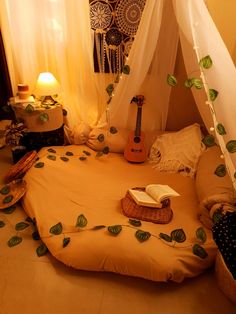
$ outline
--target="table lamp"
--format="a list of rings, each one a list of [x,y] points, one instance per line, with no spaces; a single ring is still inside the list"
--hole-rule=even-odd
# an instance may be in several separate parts
[[[43,97],[42,104],[47,105],[53,105],[57,102],[53,99],[52,95],[54,95],[58,94],[60,90],[60,86],[58,82],[51,72],[44,72],[39,74],[36,85],[35,94]]]

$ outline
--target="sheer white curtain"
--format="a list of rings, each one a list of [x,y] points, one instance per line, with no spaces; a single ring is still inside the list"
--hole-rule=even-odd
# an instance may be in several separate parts
[[[125,64],[130,65],[130,75],[122,74],[120,81],[115,88],[111,103],[109,105],[109,111],[110,123],[118,127],[125,128],[134,129],[136,120],[136,108],[130,102],[133,96],[140,93],[145,96],[145,103],[143,107],[142,130],[147,131],[165,129],[166,119],[167,119],[170,88],[166,82],[167,73],[172,73],[174,69],[178,40],[178,31],[177,24],[173,10],[171,0],[147,0],[135,39],[130,51],[129,57]],[[106,123],[106,115],[105,112],[100,121],[100,125]]]
[[[68,0],[2,0],[0,3],[0,19],[13,90],[16,94],[17,83],[25,83],[29,85],[31,92],[33,92],[37,78],[40,72],[48,71],[53,73],[61,84],[63,92],[62,96],[63,100],[63,104],[68,113],[68,117],[69,125],[72,127],[82,120],[91,125],[96,124],[99,115],[103,109],[101,93],[105,88],[98,85],[101,80],[98,80],[93,71],[93,40],[90,26],[89,9],[89,1]]]
[[[236,133],[235,123],[236,111],[235,101],[236,97],[236,70],[233,61],[209,13],[203,0],[173,0],[175,4],[177,19],[181,29],[181,43],[183,47],[183,54],[185,63],[189,77],[201,77],[204,84],[204,89],[200,91],[193,88],[194,96],[200,112],[210,133],[214,131],[210,128],[214,126],[215,132],[214,133],[221,147],[230,174],[235,187],[236,187],[236,179],[235,175],[236,159],[235,145]],[[209,69],[202,68],[200,69],[198,64],[201,59],[208,55],[211,57],[213,64]],[[215,89],[218,93],[217,97],[213,102],[209,95],[209,89]],[[224,126],[226,134],[220,135],[216,128],[220,125]],[[229,148],[229,141],[231,144]]]

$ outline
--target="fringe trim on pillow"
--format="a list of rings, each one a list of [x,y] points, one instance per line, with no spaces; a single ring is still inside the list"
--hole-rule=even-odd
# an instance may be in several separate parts
[[[188,177],[194,178],[196,171],[197,170],[188,165],[184,165],[184,164],[177,160],[164,160],[166,161],[162,161],[153,166],[154,169],[159,171],[166,172],[175,173],[179,173],[185,176],[190,176]]]

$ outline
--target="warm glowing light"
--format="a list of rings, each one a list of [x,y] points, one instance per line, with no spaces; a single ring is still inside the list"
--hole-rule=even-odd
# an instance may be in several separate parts
[[[60,90],[60,86],[58,82],[51,72],[44,72],[42,73],[40,73],[38,78],[37,81],[36,87],[35,94],[39,96],[46,96],[58,94]]]

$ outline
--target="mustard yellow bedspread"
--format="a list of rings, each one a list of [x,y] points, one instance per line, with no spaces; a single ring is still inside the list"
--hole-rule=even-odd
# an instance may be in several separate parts
[[[39,159],[31,169],[26,173],[27,190],[22,202],[24,209],[31,218],[35,218],[41,238],[53,256],[67,265],[82,270],[115,272],[120,274],[140,277],[155,281],[166,281],[170,280],[180,282],[186,277],[192,277],[198,275],[213,264],[216,252],[216,248],[211,236],[211,232],[203,228],[198,218],[198,203],[193,179],[177,174],[167,174],[156,171],[148,161],[142,164],[133,164],[126,162],[121,154],[111,153],[96,158],[96,152],[83,145],[77,146],[71,146],[44,148],[39,153]],[[140,226],[130,225],[129,218],[123,215],[120,201],[130,187],[145,186],[152,183],[168,184],[182,196],[171,199],[171,204],[173,215],[172,221],[166,225],[142,221]]]

